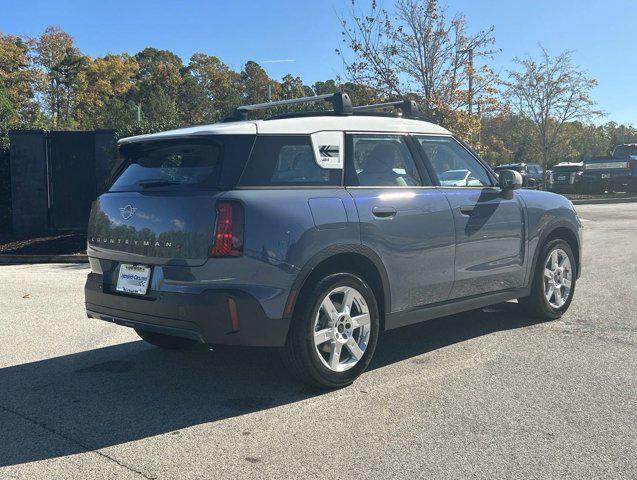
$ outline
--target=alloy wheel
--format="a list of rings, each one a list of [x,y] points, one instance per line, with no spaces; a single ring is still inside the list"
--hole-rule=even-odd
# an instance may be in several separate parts
[[[334,372],[343,372],[355,366],[363,356],[369,341],[371,330],[371,325],[369,309],[362,294],[354,288],[349,286],[340,286],[330,291],[323,299],[315,316],[313,333],[316,352],[323,365]]]
[[[549,255],[544,265],[543,286],[543,293],[550,306],[556,309],[560,308],[565,304],[569,297],[571,291],[572,279],[572,271],[570,259],[565,251],[560,248],[555,248]]]

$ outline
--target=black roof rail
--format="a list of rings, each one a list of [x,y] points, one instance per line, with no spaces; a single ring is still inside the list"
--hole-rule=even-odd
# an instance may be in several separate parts
[[[352,104],[349,96],[345,93],[336,93],[332,94],[327,94],[277,101],[241,106],[237,107],[234,112],[222,121],[227,122],[246,120],[249,112],[268,109],[280,106],[284,106],[305,103],[321,101],[327,101],[332,103],[334,109],[330,113],[342,115],[351,115],[353,110]]]
[[[401,100],[397,101],[385,102],[375,104],[365,105],[353,107],[353,112],[358,112],[381,109],[389,107],[393,107],[401,110],[403,117],[408,118],[415,118],[419,116],[419,109],[415,101],[408,100]]]
[[[321,111],[298,111],[284,112],[266,117],[265,120],[272,120],[294,118],[301,118],[323,116],[339,116],[332,110],[323,110]],[[386,117],[402,117],[401,112],[393,112],[381,111],[364,110],[360,111],[353,111],[352,116],[363,116]]]

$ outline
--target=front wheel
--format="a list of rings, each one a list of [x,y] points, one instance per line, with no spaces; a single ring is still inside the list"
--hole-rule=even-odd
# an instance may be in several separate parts
[[[379,328],[379,313],[374,293],[364,280],[350,273],[331,274],[317,283],[298,306],[298,313],[294,316],[286,345],[282,353],[283,359],[293,374],[306,383],[321,387],[336,388],[347,386],[363,373],[369,364],[377,343]]]
[[[557,239],[549,242],[542,248],[536,267],[530,296],[518,299],[519,304],[534,317],[549,320],[560,318],[570,306],[575,290],[577,267],[576,261],[571,248],[564,240]]]

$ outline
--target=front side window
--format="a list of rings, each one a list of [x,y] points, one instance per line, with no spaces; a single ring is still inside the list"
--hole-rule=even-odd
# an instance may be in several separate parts
[[[455,140],[450,137],[417,136],[418,141],[438,177],[441,186],[450,187],[474,187],[491,186],[492,182],[486,170],[479,161]]]
[[[421,186],[422,182],[414,161],[403,137],[399,135],[352,135],[351,150],[348,155],[347,184],[353,186],[385,186],[398,187]]]
[[[239,183],[240,186],[339,186],[341,181],[341,169],[323,169],[316,162],[309,136],[279,135],[266,135],[257,137],[254,149]]]

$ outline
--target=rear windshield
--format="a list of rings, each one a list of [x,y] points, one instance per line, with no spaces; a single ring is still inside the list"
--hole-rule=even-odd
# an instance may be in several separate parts
[[[254,137],[226,135],[196,139],[185,139],[147,142],[128,145],[124,145],[120,151],[120,165],[114,181],[109,191],[137,191],[153,189],[177,189],[186,187],[215,188],[234,185],[246,162]]]
[[[553,167],[553,172],[576,172],[582,170],[583,166],[571,165],[558,166],[557,165]]]
[[[613,157],[619,158],[631,156],[637,156],[637,145],[618,145],[613,152]]]

